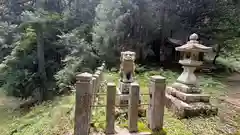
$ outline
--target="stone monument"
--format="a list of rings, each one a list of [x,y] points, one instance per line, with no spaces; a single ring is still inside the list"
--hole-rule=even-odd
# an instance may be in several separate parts
[[[120,62],[121,60],[120,69],[120,77],[118,90],[118,94],[122,94],[119,97],[119,105],[128,105],[128,98],[130,86],[131,83],[135,82],[134,74],[135,70],[135,60],[136,54],[135,52],[127,51],[125,52],[121,52]]]
[[[202,94],[202,90],[198,87],[197,78],[194,73],[197,67],[201,66],[203,62],[199,60],[199,53],[206,53],[212,50],[212,48],[199,44],[198,39],[198,35],[194,33],[189,37],[190,41],[186,42],[188,43],[179,47],[176,47],[176,51],[180,51],[180,53],[183,53],[183,57],[179,62],[183,67],[183,71],[182,73],[178,78],[176,82],[169,87],[167,87],[166,100],[167,98],[166,106],[171,109],[181,118],[202,115],[213,115],[217,114],[218,109],[210,104],[209,102],[210,96],[206,94]]]

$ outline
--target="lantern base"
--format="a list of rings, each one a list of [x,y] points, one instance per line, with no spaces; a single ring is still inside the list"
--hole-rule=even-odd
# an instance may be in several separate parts
[[[199,94],[203,91],[197,86],[195,85],[189,85],[178,82],[176,82],[172,84],[171,87],[172,87],[179,91],[186,93],[192,93]]]
[[[204,116],[217,115],[218,111],[218,108],[211,105],[212,104],[200,102],[188,104],[178,99],[177,98],[167,94],[166,97],[167,101],[166,105],[168,109],[172,110],[180,119],[185,118],[200,116]]]
[[[181,119],[181,118],[185,118],[197,116],[201,116],[205,115],[206,116],[213,115],[217,115],[218,111],[218,109],[219,108],[215,107],[209,103],[209,97],[208,95],[200,94],[187,94],[179,91],[172,87],[167,87],[166,100],[166,107],[171,110]]]

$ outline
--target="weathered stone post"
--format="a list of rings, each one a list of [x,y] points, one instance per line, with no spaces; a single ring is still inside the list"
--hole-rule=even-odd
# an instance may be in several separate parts
[[[95,95],[96,91],[96,87],[95,84],[96,86],[96,81],[97,79],[95,75],[93,75],[92,80],[92,90]]]
[[[89,133],[90,124],[91,108],[91,103],[92,85],[92,74],[87,73],[83,73],[76,76],[77,81],[76,84],[76,95],[75,112],[75,116],[74,135],[88,135]]]
[[[161,131],[163,127],[164,108],[165,104],[165,93],[166,85],[165,78],[161,76],[152,76],[150,79],[150,86],[149,90],[150,96],[150,103],[148,113],[148,117],[150,129],[154,132]]]
[[[98,93],[100,89],[100,85],[101,81],[100,79],[102,79],[100,77],[101,71],[97,70],[95,73],[98,77],[96,81],[96,93]]]
[[[130,133],[134,132],[138,132],[138,124],[137,126],[138,120],[138,115],[139,99],[139,84],[135,83],[131,83],[130,90],[129,101],[128,105],[129,103],[128,114],[128,123],[129,121],[128,126],[129,126],[128,128]]]
[[[113,83],[108,83],[107,86],[107,99],[106,114],[106,134],[114,134],[115,132],[114,125],[115,127],[115,108],[116,92],[116,85]]]
[[[100,71],[99,77],[100,79],[101,84],[104,80],[103,79],[103,73],[104,67],[102,66],[100,67],[99,67],[96,69]]]
[[[97,87],[99,80],[99,75],[95,73],[93,76],[93,78],[95,78],[95,80],[93,82],[93,84],[95,92],[95,93],[99,92],[97,90],[98,85]]]

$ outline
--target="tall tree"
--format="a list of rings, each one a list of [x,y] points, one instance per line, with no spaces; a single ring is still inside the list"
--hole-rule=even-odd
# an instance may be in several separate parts
[[[30,26],[34,29],[36,33],[37,49],[38,70],[39,82],[39,89],[40,99],[38,100],[42,101],[46,99],[47,97],[47,89],[46,82],[47,80],[45,68],[45,62],[44,43],[44,30],[45,30],[47,25],[46,25],[50,20],[40,12],[34,12],[24,11],[22,15],[23,18],[22,18],[24,22],[20,27],[26,27]]]

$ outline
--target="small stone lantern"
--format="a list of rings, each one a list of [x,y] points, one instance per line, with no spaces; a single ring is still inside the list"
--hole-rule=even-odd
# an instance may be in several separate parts
[[[184,70],[182,74],[181,74],[177,80],[177,82],[189,85],[196,85],[197,79],[194,73],[194,71],[197,69],[195,68],[201,66],[203,62],[201,61],[199,61],[199,55],[202,51],[202,53],[210,52],[212,49],[211,47],[207,47],[201,44],[197,41],[198,39],[198,35],[194,33],[189,37],[190,41],[187,42],[187,44],[181,46],[176,48],[176,51],[179,51],[183,53],[183,59],[178,62],[182,65]]]

